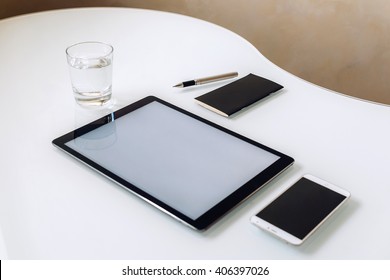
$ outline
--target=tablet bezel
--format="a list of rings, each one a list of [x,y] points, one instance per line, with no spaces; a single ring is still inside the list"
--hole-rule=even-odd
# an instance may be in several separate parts
[[[158,98],[154,96],[149,96],[140,100],[114,112],[98,119],[73,131],[68,133],[53,140],[52,144],[113,181],[168,214],[194,228],[198,230],[204,230],[208,228],[232,209],[254,193],[267,183],[294,163],[294,159],[284,154],[216,124]],[[88,158],[69,147],[65,144],[99,127],[112,122],[119,118],[128,114],[152,102],[157,102],[195,119],[246,142],[275,155],[279,157],[275,162],[247,182],[241,186],[237,186],[236,190],[196,219],[192,219],[127,181]]]

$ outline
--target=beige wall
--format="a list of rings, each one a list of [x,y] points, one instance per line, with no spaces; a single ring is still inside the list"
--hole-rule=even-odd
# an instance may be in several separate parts
[[[390,104],[390,1],[386,0],[242,0],[97,0],[62,0],[1,0],[0,9],[0,18],[38,10],[69,7],[90,6],[124,6],[165,10],[184,14],[204,19],[231,29],[253,43],[269,59],[286,70],[309,81],[340,92],[359,97]]]

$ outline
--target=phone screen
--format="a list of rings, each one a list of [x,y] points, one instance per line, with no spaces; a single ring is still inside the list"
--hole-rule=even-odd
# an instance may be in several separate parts
[[[303,239],[335,209],[339,205],[347,198],[346,196],[336,192],[308,179],[303,177],[266,207],[257,214],[256,216],[270,223],[283,230],[300,239]]]

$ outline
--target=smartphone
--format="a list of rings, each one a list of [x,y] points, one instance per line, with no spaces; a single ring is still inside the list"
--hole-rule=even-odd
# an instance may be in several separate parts
[[[251,222],[256,226],[267,231],[288,242],[295,245],[300,245],[322,224],[338,209],[349,199],[350,193],[343,189],[312,175],[305,175],[297,181],[254,216],[251,218]]]

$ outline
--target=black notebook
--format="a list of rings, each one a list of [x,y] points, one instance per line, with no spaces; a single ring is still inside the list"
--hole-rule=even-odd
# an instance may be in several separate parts
[[[217,113],[227,117],[256,102],[272,93],[284,88],[281,85],[259,76],[252,74],[248,75],[235,81],[196,98],[195,99],[199,104]]]

